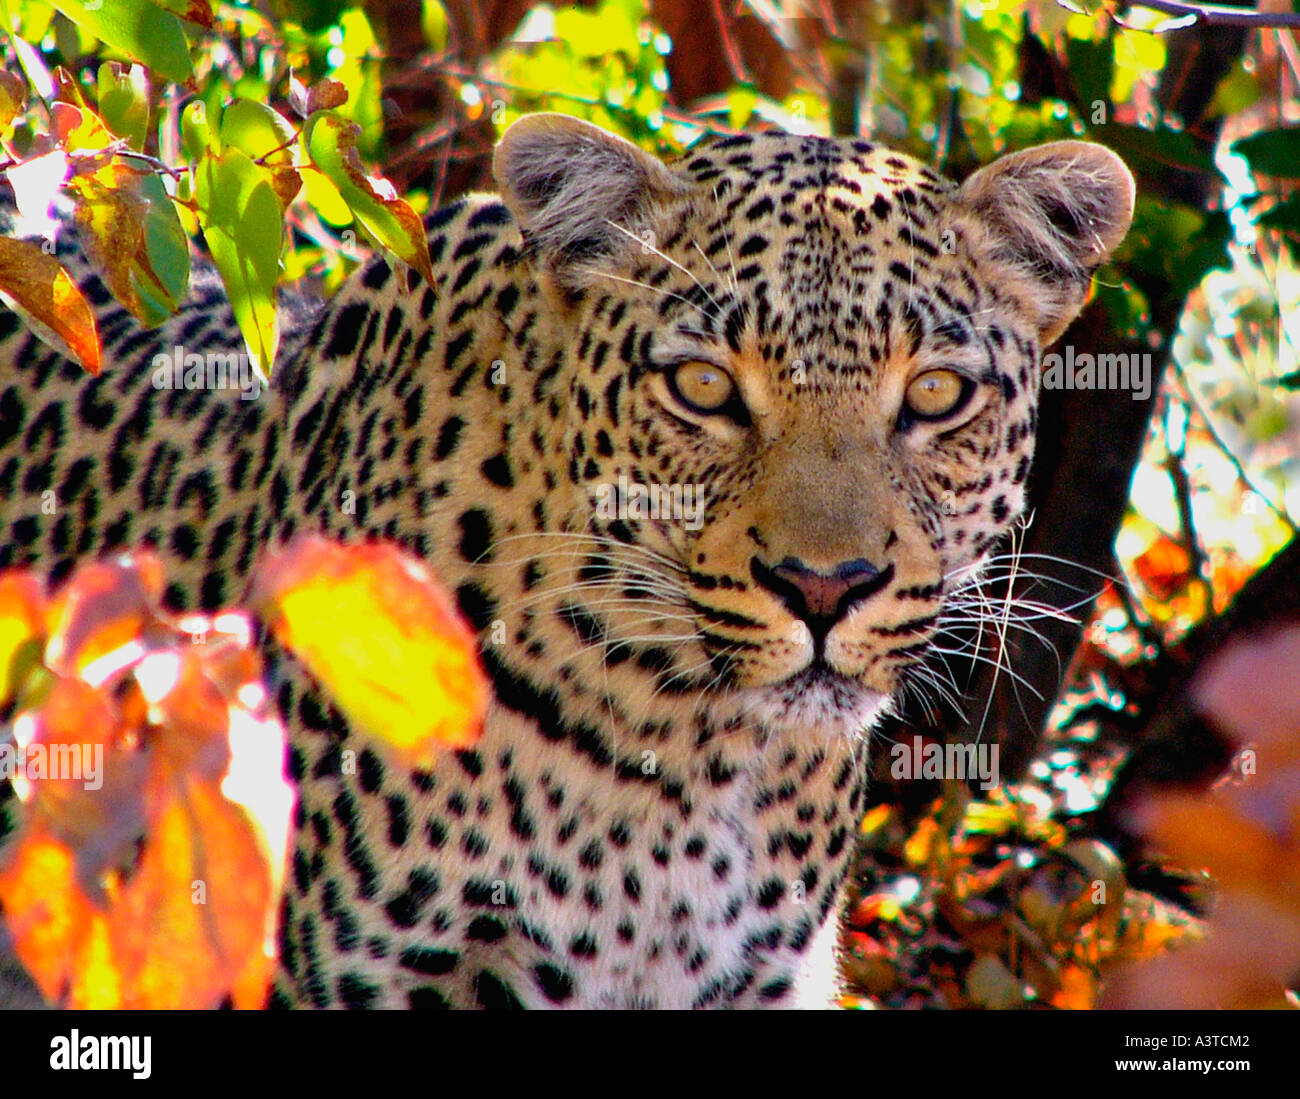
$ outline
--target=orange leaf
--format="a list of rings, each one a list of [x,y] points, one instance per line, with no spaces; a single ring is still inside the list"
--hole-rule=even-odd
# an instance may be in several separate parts
[[[156,610],[163,588],[161,563],[154,553],[144,552],[89,564],[79,569],[53,600],[49,616],[50,638],[46,658],[50,669],[62,675],[84,675],[89,665],[135,640],[157,617]]]
[[[156,557],[143,555],[87,566],[76,574],[51,605],[51,662],[69,674],[55,674],[38,707],[19,713],[14,724],[21,760],[15,785],[23,803],[18,835],[0,857],[0,906],[17,955],[49,1001],[72,1008],[214,1007],[228,997],[239,1007],[261,1006],[274,962],[273,935],[294,799],[283,773],[284,733],[279,723],[265,716],[268,705],[247,621],[233,614],[190,626],[204,643],[175,628],[156,607],[162,585]],[[95,684],[80,676],[94,667]]]
[[[1168,602],[1184,588],[1192,577],[1190,560],[1184,546],[1162,534],[1156,537],[1144,552],[1134,559],[1133,567],[1141,582],[1155,598],[1163,602]]]
[[[24,317],[39,336],[62,354],[74,359],[92,374],[97,374],[101,365],[100,347],[93,311],[71,278],[56,259],[31,242],[0,238],[0,297]]]

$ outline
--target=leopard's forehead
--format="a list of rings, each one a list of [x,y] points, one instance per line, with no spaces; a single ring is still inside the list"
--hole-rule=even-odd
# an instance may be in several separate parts
[[[699,183],[713,183],[720,189],[739,192],[780,190],[784,205],[813,200],[817,194],[841,198],[845,204],[870,206],[878,196],[886,203],[890,195],[898,194],[906,204],[922,197],[946,194],[953,184],[914,158],[868,141],[783,133],[739,134],[702,143],[687,153],[674,165]],[[788,212],[791,217],[812,212],[798,207]],[[876,217],[883,218],[886,212],[881,208]]]
[[[657,240],[667,264],[650,255],[640,272],[661,292],[660,316],[685,332],[723,338],[733,353],[756,350],[780,375],[797,363],[813,372],[810,381],[875,373],[881,362],[923,340],[962,348],[976,343],[972,318],[979,306],[976,284],[943,216],[956,186],[917,159],[868,142],[786,134],[760,134],[718,139],[691,151],[673,167],[695,185],[664,217],[670,229]],[[672,335],[660,331],[657,342],[672,344]]]

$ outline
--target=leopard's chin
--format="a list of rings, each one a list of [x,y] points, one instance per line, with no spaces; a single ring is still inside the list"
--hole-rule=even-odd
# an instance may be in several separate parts
[[[836,736],[855,736],[867,733],[888,706],[889,696],[835,671],[822,660],[817,659],[789,678],[773,685],[745,689],[739,692],[743,707],[752,719],[774,732]]]

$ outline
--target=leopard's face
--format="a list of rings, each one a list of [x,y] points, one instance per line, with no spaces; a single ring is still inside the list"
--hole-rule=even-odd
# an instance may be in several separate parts
[[[1125,170],[1104,150],[1072,142],[1005,160],[959,189],[913,160],[869,145],[781,135],[730,139],[688,156],[672,170],[647,161],[642,193],[623,198],[614,216],[588,216],[562,238],[551,224],[532,222],[542,250],[551,239],[557,308],[572,311],[566,481],[559,486],[567,530],[597,534],[606,548],[587,576],[602,588],[604,629],[665,642],[673,675],[728,693],[767,724],[838,731],[865,726],[931,644],[947,595],[963,585],[1021,512],[1032,452],[1039,353],[1078,309],[1091,271],[1125,230],[1132,194]],[[1094,185],[1077,193],[1053,183],[1071,170]],[[528,237],[529,205],[517,193],[514,200]]]

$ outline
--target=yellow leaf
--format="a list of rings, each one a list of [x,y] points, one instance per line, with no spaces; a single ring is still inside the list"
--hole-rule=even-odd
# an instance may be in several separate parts
[[[7,704],[26,677],[26,673],[38,662],[45,635],[44,596],[40,582],[33,576],[21,571],[0,571],[0,709]]]
[[[487,687],[472,634],[460,619],[447,595],[422,565],[389,545],[342,546],[306,535],[261,566],[254,585],[253,606],[267,616],[277,640],[293,651],[325,686],[353,722],[409,767],[430,761],[437,746],[465,748],[477,740],[487,700]]]

